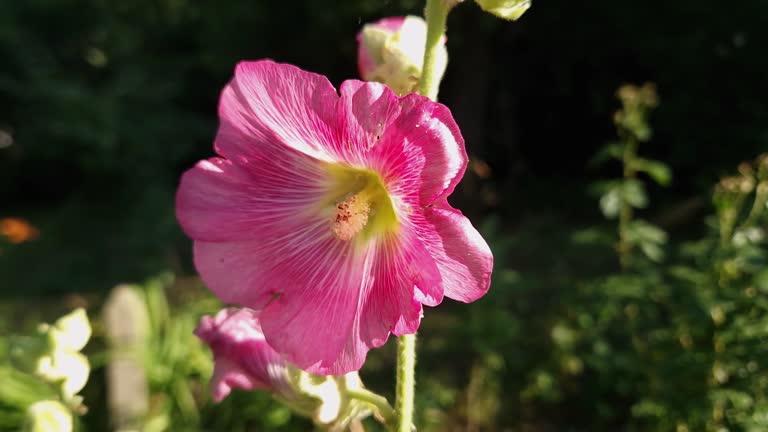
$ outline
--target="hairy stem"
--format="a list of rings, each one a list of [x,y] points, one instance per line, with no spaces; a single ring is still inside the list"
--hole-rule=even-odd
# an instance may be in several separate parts
[[[448,13],[453,5],[453,1],[449,0],[427,0],[425,12],[427,24],[427,32],[425,52],[422,68],[422,73],[419,84],[419,93],[436,101],[440,83],[435,70],[439,51],[441,46],[445,31]]]
[[[382,396],[365,389],[346,389],[346,395],[350,398],[365,402],[374,406],[379,412],[383,418],[386,424],[391,425],[397,417],[395,410],[391,406],[385,397]]]
[[[419,85],[419,93],[433,100],[437,99],[439,89],[440,79],[436,73],[436,64],[441,44],[445,31],[448,14],[456,0],[427,0],[425,11],[427,26],[425,53],[422,65],[422,73]],[[396,423],[395,432],[413,432],[413,423],[415,388],[416,334],[399,336],[397,347],[396,392],[395,407]]]
[[[415,381],[415,370],[416,354],[415,350],[416,334],[404,335],[398,338],[397,351],[397,369],[396,373],[397,377],[395,407],[397,417],[396,432],[412,432],[414,405]]]

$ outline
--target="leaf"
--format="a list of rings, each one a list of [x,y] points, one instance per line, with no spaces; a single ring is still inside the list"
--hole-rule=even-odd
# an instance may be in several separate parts
[[[0,374],[0,405],[5,405],[17,407],[25,409],[26,407],[39,400],[48,399],[54,399],[58,397],[58,392],[55,388],[36,376],[19,371],[9,367],[0,367]]]
[[[657,244],[664,244],[667,240],[667,235],[665,231],[658,227],[642,219],[639,219],[632,222],[630,226],[630,232],[639,240],[645,240]]]
[[[598,151],[592,158],[589,162],[589,166],[596,166],[610,159],[621,160],[623,156],[624,147],[623,143],[619,142],[609,142]]]
[[[661,247],[667,240],[667,233],[657,226],[640,219],[632,222],[628,227],[630,243],[638,245],[645,256],[652,261],[659,262],[664,259],[664,251]]]
[[[645,208],[648,203],[643,184],[639,181],[634,179],[630,179],[623,182],[621,196],[626,203],[635,208]]]
[[[619,187],[616,187],[606,192],[600,199],[600,207],[603,214],[607,219],[612,219],[618,216],[621,206],[622,202],[621,195],[621,191]]]
[[[765,293],[768,292],[768,269],[766,269],[761,271],[754,276],[754,282],[758,289]]]
[[[662,248],[657,244],[645,241],[641,241],[639,246],[641,250],[650,260],[656,262],[660,262],[664,260],[665,254]]]
[[[643,220],[634,220],[628,228],[629,234],[629,241],[634,244],[637,244],[642,252],[651,260],[655,262],[661,262],[665,255],[664,250],[660,247],[667,242],[667,233],[658,227]]]
[[[665,187],[671,183],[672,176],[671,169],[665,164],[659,161],[639,158],[634,161],[632,165],[635,170],[646,173],[658,184]]]

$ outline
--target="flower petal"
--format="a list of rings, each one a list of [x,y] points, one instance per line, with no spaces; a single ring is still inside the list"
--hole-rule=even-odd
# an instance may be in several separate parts
[[[400,99],[401,112],[397,119],[390,125],[367,157],[371,166],[382,174],[390,187],[390,193],[405,196],[416,196],[420,206],[427,206],[439,199],[451,194],[465,172],[468,161],[462,136],[448,108],[419,95],[412,94]]]
[[[438,269],[428,252],[413,233],[403,230],[403,234],[387,239],[377,239],[364,246],[343,246],[323,245],[328,249],[302,263],[297,263],[309,277],[296,273],[288,279],[283,280],[285,291],[265,307],[260,316],[267,341],[278,351],[284,353],[290,362],[312,373],[337,375],[360,369],[369,349],[385,344],[390,332],[397,335],[413,333],[417,330],[422,314],[422,303],[437,304],[442,298]]]
[[[202,161],[183,175],[176,197],[176,207],[177,217],[186,234],[195,240],[210,241],[237,241],[263,237],[265,233],[280,234],[293,227],[285,221],[296,220],[295,215],[305,212],[307,208],[316,205],[318,197],[326,192],[328,172],[323,167],[323,163],[303,154],[286,148],[278,158],[257,167],[240,165],[226,159],[216,158]]]
[[[486,242],[466,217],[443,200],[433,207],[425,209],[426,220],[431,226],[425,230],[425,242],[440,271],[442,278],[445,295],[450,298],[464,302],[471,302],[483,296],[489,290],[493,261],[493,256]]]
[[[248,309],[225,308],[214,317],[206,316],[202,317],[195,333],[202,341],[209,345],[214,354],[215,366],[210,385],[214,399],[218,402],[228,395],[233,388],[245,390],[262,389],[278,392],[284,391],[287,386],[286,377],[286,363],[282,358],[265,340],[255,311]]]
[[[270,149],[287,147],[324,160],[329,159],[326,149],[334,140],[335,131],[332,116],[339,97],[335,89],[324,76],[308,72],[291,65],[262,60],[253,62],[242,62],[237,65],[234,77],[222,92],[219,107],[220,127],[215,146],[218,153],[232,160],[250,160],[268,162],[269,158],[264,156]]]
[[[441,276],[435,262],[416,234],[415,230],[405,224],[398,235],[382,239],[377,246],[377,258],[372,273],[374,281],[366,304],[362,312],[370,339],[376,341],[376,328],[384,327],[396,335],[415,333],[418,328],[422,314],[422,305],[435,306],[442,301],[443,295]]]
[[[317,276],[306,272],[315,271],[336,271],[337,266],[322,267],[328,258],[324,254],[331,236],[328,220],[322,219],[318,220],[292,215],[285,220],[284,226],[275,228],[275,233],[263,232],[264,236],[256,240],[223,243],[198,241],[194,242],[194,263],[201,277],[211,291],[224,302],[241,305],[259,311],[274,298],[299,289],[311,289],[312,285],[302,286],[303,281]]]
[[[365,358],[365,350],[340,359],[351,333],[360,305],[364,301],[366,280],[372,261],[370,254],[356,252],[352,243],[338,240],[330,240],[315,243],[284,261],[265,268],[262,281],[275,289],[280,289],[279,294],[261,312],[260,317],[265,336],[269,344],[285,355],[288,361],[309,372],[327,374],[340,374],[359,369]]]
[[[396,119],[400,111],[399,99],[390,89],[383,84],[353,80],[347,80],[341,86],[341,98],[337,107],[338,146],[336,153],[341,159],[356,165],[360,164],[362,156],[370,150],[378,141],[392,122]]]
[[[224,356],[216,355],[214,359],[214,371],[210,381],[210,390],[215,401],[219,402],[229,395],[232,389],[250,390],[259,389],[268,389],[268,386],[254,376],[248,373],[239,365],[234,361]]]

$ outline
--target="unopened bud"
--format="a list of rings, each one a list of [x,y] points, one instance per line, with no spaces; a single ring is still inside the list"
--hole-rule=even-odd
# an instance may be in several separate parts
[[[46,400],[32,404],[27,410],[27,418],[24,429],[25,432],[73,432],[73,421],[71,412],[60,402],[52,400]]]
[[[475,0],[480,6],[484,10],[501,18],[509,20],[517,20],[531,5],[531,0]]]
[[[421,77],[423,60],[425,51],[427,28],[426,22],[422,18],[413,16],[386,18],[370,24],[366,24],[357,36],[358,46],[358,66],[360,74],[363,80],[381,82],[387,85],[396,93],[400,95],[415,92]],[[438,54],[435,70],[437,82],[441,78],[447,65],[447,52],[444,37]]]
[[[67,398],[73,398],[79,391],[83,389],[88,380],[90,369],[90,365],[88,359],[83,355],[78,352],[59,350],[43,356],[38,359],[36,374],[47,381],[53,383],[60,383],[62,391]]]
[[[61,350],[78,351],[82,350],[90,339],[92,331],[88,318],[84,309],[78,308],[72,312],[58,319],[55,324],[48,329],[49,333],[49,339],[52,345],[53,350]]]

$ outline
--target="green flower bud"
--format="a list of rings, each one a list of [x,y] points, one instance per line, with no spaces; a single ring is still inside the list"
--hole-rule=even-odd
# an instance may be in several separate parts
[[[71,412],[60,402],[52,400],[45,400],[32,404],[27,410],[27,419],[24,429],[25,432],[73,432],[73,420]]]
[[[415,16],[385,18],[374,23],[366,24],[357,36],[358,46],[358,66],[362,78],[367,81],[376,81],[384,83],[399,95],[403,95],[415,91],[421,77],[427,30],[426,22],[422,18]],[[436,73],[440,78],[445,70],[448,60],[444,37],[437,55]]]
[[[501,18],[509,20],[517,20],[531,5],[531,0],[475,0],[480,6],[484,10]]]

